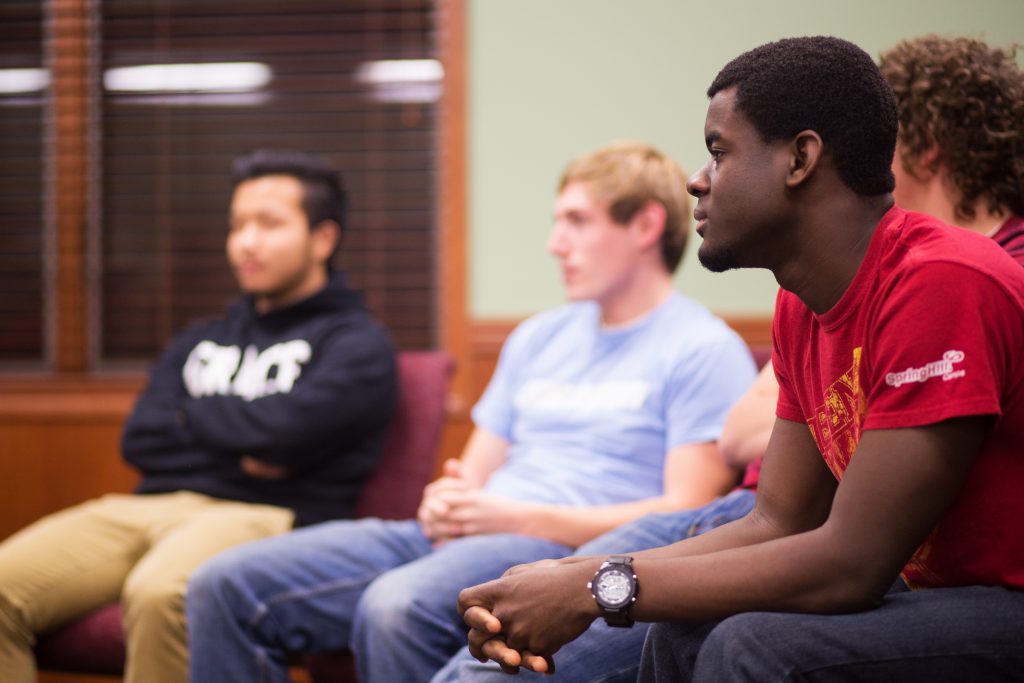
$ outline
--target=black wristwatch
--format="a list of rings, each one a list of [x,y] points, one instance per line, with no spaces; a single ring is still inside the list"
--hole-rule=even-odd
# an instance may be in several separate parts
[[[610,557],[601,565],[588,585],[599,608],[607,624],[614,627],[630,627],[635,623],[630,615],[630,609],[638,594],[638,582],[632,566],[633,557],[616,555]]]

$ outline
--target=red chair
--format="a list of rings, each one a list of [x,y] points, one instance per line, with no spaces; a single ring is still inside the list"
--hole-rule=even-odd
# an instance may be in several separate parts
[[[398,357],[399,399],[388,440],[379,465],[360,497],[356,510],[358,516],[374,516],[392,519],[407,519],[415,516],[422,491],[435,471],[439,441],[444,419],[445,396],[453,364],[450,355],[443,351],[402,351]],[[39,670],[119,676],[123,673],[125,654],[120,605],[114,604],[102,608],[40,637],[34,649]],[[356,681],[350,654],[346,652],[308,657],[304,662],[316,682]]]

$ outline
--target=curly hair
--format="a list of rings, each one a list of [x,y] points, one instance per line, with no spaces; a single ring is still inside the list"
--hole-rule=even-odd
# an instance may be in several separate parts
[[[895,183],[891,168],[897,133],[896,106],[892,92],[869,55],[853,43],[829,35],[783,39],[757,47],[732,60],[717,75],[708,91],[709,98],[728,88],[736,87],[737,107],[751,122],[765,142],[790,138],[803,130],[813,130],[820,135],[842,181],[858,195],[871,196],[892,192]]]
[[[900,161],[909,174],[920,154],[935,145],[959,194],[954,210],[958,218],[973,219],[978,199],[985,199],[989,211],[1000,215],[1007,211],[1024,216],[1024,73],[1015,61],[1016,45],[1007,49],[991,48],[982,41],[965,37],[944,37],[928,35],[900,43],[880,56],[880,69],[895,93],[898,108]]]

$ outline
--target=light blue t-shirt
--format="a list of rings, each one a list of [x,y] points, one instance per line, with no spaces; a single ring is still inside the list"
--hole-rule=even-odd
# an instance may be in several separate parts
[[[494,376],[472,414],[476,425],[509,441],[508,459],[489,479],[485,487],[490,492],[517,500],[580,506],[612,504],[662,495],[665,454],[675,446],[717,440],[729,408],[751,385],[756,371],[748,349],[737,334],[700,304],[675,292],[668,300],[642,318],[623,328],[602,330],[598,305],[590,302],[572,304],[531,317],[516,328],[503,347]]]

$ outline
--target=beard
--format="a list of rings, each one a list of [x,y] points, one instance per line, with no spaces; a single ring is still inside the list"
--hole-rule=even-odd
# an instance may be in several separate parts
[[[716,248],[711,246],[705,240],[698,249],[698,259],[703,267],[712,272],[718,273],[741,267],[741,266],[733,250],[727,245],[720,246]]]

